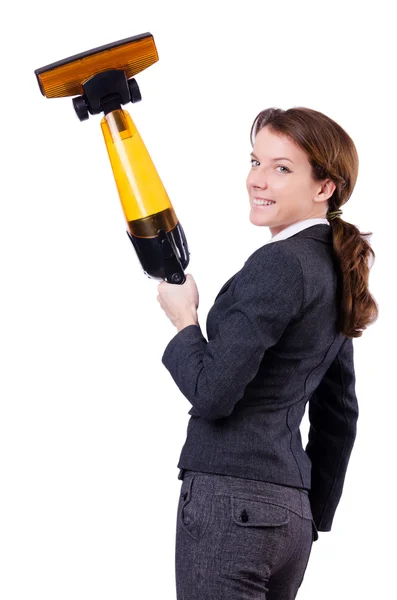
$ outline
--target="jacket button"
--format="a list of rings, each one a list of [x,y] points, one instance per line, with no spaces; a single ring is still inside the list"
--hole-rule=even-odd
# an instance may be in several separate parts
[[[249,519],[248,515],[245,509],[241,512],[241,513],[240,517],[242,522],[247,522]]]

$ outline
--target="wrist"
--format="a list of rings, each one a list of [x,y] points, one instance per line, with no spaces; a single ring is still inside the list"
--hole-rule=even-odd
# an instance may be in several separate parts
[[[176,320],[175,324],[176,328],[177,326],[178,332],[182,329],[190,325],[198,325],[198,319],[197,312],[193,311],[189,312],[180,316],[180,318]]]

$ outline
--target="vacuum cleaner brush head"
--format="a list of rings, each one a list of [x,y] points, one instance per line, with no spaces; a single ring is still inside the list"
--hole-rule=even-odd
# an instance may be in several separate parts
[[[67,58],[35,70],[41,93],[48,98],[72,96],[83,93],[82,84],[94,75],[112,69],[119,69],[125,72],[127,79],[149,67],[158,60],[158,55],[152,34],[144,33],[93,49]]]

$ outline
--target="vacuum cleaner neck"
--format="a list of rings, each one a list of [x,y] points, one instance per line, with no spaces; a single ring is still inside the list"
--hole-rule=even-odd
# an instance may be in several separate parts
[[[110,69],[96,74],[82,84],[83,91],[83,95],[73,99],[73,104],[78,118],[82,121],[88,119],[89,113],[93,115],[104,112],[105,115],[115,110],[120,109],[122,104],[126,104],[130,101],[134,103],[141,100],[141,96],[138,85],[135,79],[128,80],[124,71],[116,69]]]

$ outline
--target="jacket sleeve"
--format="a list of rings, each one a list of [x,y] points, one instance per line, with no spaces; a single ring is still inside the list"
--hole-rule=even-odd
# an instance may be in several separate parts
[[[303,300],[303,280],[300,262],[293,253],[279,241],[263,246],[251,255],[233,282],[233,302],[219,317],[217,336],[209,341],[205,339],[199,325],[190,325],[179,331],[171,340],[164,351],[162,362],[169,371],[176,384],[201,417],[210,421],[229,416],[233,411],[235,405],[243,396],[246,386],[255,377],[266,350],[278,341],[290,321],[300,310]]]
[[[355,389],[355,376],[353,356],[353,339],[346,338],[337,355],[318,386],[309,400],[309,416],[310,426],[307,445],[305,450],[312,463],[310,499],[314,522],[319,531],[330,531],[335,512],[341,497],[348,464],[356,436],[356,426],[359,412]]]

